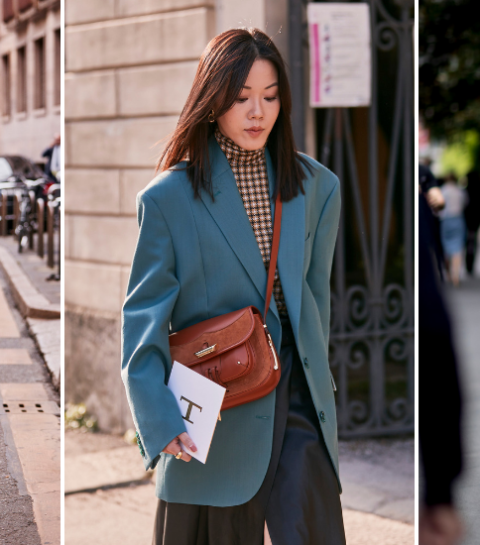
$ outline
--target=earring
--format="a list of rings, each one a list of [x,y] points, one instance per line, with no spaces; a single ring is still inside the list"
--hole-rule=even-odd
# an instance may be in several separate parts
[[[211,124],[212,123],[215,121],[214,114],[214,110],[212,109],[210,114],[208,116],[208,120]]]

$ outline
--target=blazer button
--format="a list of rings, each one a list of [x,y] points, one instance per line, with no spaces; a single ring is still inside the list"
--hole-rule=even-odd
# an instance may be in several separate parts
[[[320,411],[319,416],[322,423],[325,423],[326,421],[326,417],[324,411]]]
[[[309,367],[308,358],[305,357],[304,359],[304,363],[305,367],[306,368],[308,369]]]

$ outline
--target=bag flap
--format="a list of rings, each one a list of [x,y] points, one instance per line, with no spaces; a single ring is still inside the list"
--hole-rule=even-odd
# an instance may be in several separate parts
[[[251,335],[255,327],[254,312],[259,313],[257,309],[251,306],[197,323],[169,336],[170,349],[173,361],[174,359],[185,365],[190,365],[204,361],[221,354],[245,342]]]

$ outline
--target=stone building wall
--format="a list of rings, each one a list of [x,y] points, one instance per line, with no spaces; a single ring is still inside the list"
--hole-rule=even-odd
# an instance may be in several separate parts
[[[18,1],[3,0],[0,5],[0,154],[19,154],[27,156],[37,162],[42,162],[41,153],[53,141],[53,135],[60,132],[60,55],[59,46],[61,18],[60,13],[60,0],[35,0],[23,3],[28,8],[20,12]],[[40,107],[36,96],[38,85],[36,62],[35,41],[44,38],[44,104]],[[25,101],[25,110],[20,106],[18,83],[19,49],[25,47],[26,72]],[[13,17],[4,22],[5,8],[7,4],[13,6]],[[5,58],[8,58],[10,76],[6,77],[4,70]],[[9,93],[5,87],[9,83]]]
[[[156,143],[165,138],[174,128],[191,86],[200,55],[210,39],[224,29],[247,24],[265,28],[267,15],[273,10],[273,0],[244,0],[241,10],[235,0],[66,0],[66,75],[65,80],[66,154],[65,311],[66,402],[85,402],[89,411],[96,415],[102,430],[121,432],[132,425],[120,373],[120,312],[126,290],[131,262],[138,232],[134,197],[154,177],[154,166],[161,149]],[[275,27],[285,26],[279,41],[286,48],[286,24],[275,11]],[[284,5],[286,14],[286,0],[277,0],[277,6]]]

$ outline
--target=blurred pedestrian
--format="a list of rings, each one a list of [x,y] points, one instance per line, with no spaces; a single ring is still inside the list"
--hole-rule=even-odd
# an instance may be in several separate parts
[[[433,218],[424,196],[420,194],[419,211],[419,419],[420,450],[424,481],[419,530],[420,545],[453,545],[457,543],[462,533],[462,524],[456,509],[452,491],[454,482],[459,476],[462,466],[462,451],[461,428],[462,399],[450,318],[440,287],[438,275],[432,261],[432,253],[434,242],[432,230]],[[445,411],[445,404],[448,400],[448,407]]]
[[[445,207],[445,199],[439,186],[438,182],[431,171],[430,167],[426,165],[420,164],[419,167],[419,181],[421,189],[429,205],[436,214]]]
[[[45,167],[45,172],[48,178],[55,182],[60,182],[61,168],[61,138],[60,134],[55,134],[52,142],[49,147],[44,150],[41,157],[46,157],[47,161]]]
[[[454,286],[458,286],[460,280],[460,276],[462,257],[462,253],[465,247],[466,237],[466,231],[464,215],[464,211],[468,198],[465,192],[458,184],[455,176],[451,174],[446,177],[441,189],[445,202],[445,207],[439,212],[440,220],[440,232],[447,272],[450,280]]]
[[[440,184],[431,171],[429,166],[421,164],[419,166],[419,181],[421,193],[423,194],[431,210],[431,222],[433,249],[436,258],[438,270],[441,278],[443,281],[443,269],[445,260],[441,241],[440,230],[440,220],[438,214],[445,206],[445,200],[439,186]]]
[[[475,260],[477,249],[477,239],[480,226],[480,173],[477,171],[471,171],[467,176],[467,186],[466,190],[468,195],[468,203],[464,212],[467,232],[466,255],[466,269],[469,274],[473,276],[475,269]]]

